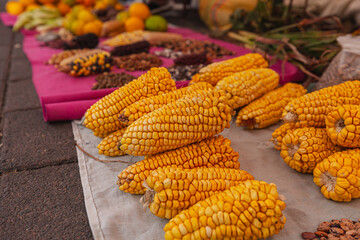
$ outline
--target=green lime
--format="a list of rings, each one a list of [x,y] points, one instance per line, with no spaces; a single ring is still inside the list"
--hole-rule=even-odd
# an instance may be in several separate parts
[[[167,23],[166,19],[161,16],[157,15],[153,15],[148,18],[147,18],[145,22],[145,26],[146,30],[153,31],[167,31]]]

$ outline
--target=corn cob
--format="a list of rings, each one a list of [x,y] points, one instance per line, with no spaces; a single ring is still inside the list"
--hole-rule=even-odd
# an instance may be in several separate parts
[[[126,130],[121,141],[120,149],[128,154],[137,156],[140,155],[150,155],[177,148],[196,142],[215,135],[223,131],[225,127],[230,127],[231,115],[233,111],[227,104],[227,99],[222,92],[212,90],[208,90],[198,94],[192,95],[187,95],[180,99],[155,110],[133,122]]]
[[[280,155],[289,166],[295,170],[302,173],[312,173],[316,165],[317,164],[322,161],[333,153],[342,150],[337,146],[333,145],[326,132],[326,129],[322,128],[317,128],[311,127],[309,128],[301,128],[289,130],[282,140],[281,151]]]
[[[216,62],[208,65],[200,70],[199,74],[195,75],[191,81],[191,83],[200,82],[206,82],[210,83],[214,86],[222,79],[235,73],[250,69],[263,68],[269,67],[267,62],[260,54],[256,54],[250,53],[252,54],[247,54],[242,56],[219,62]]]
[[[125,155],[125,153],[119,149],[117,145],[126,129],[127,128],[122,128],[118,130],[105,137],[100,143],[97,147],[99,149],[98,153],[107,156],[120,156]]]
[[[274,89],[278,86],[279,82],[279,76],[274,70],[263,68],[258,69],[252,69],[240,72],[224,78],[216,84],[216,89],[225,91],[226,95],[229,100],[228,103],[231,108],[235,109],[243,106],[248,104],[255,99]]]
[[[168,166],[169,167],[159,168],[153,171],[146,179],[146,181],[148,188],[142,200],[145,206],[149,206],[150,212],[159,217],[169,219],[176,216],[180,212],[198,202],[238,184],[242,181],[254,179],[252,175],[243,170],[223,168],[207,168],[185,169],[180,169],[176,167]]]
[[[101,43],[105,45],[114,47],[122,45],[132,44],[144,40],[144,31],[140,30],[137,31],[120,33],[114,37],[108,39]]]
[[[111,57],[109,53],[104,51],[96,52],[89,51],[83,53],[77,54],[69,58],[64,59],[58,68],[59,71],[65,72],[73,76],[86,76],[100,73],[110,71],[112,66],[113,66],[113,62]],[[69,59],[75,59],[64,66],[64,61],[68,63]]]
[[[281,150],[281,146],[283,137],[285,136],[288,131],[288,130],[292,129],[292,125],[287,123],[286,123],[284,124],[283,124],[279,127],[272,133],[272,137],[270,141],[272,141],[276,150]]]
[[[131,44],[118,46],[111,50],[111,55],[114,56],[123,56],[132,54],[137,53],[145,52],[148,53],[150,48],[150,46],[149,42],[145,41],[142,41],[134,43]]]
[[[259,128],[264,128],[276,123],[281,119],[282,113],[286,105],[292,100],[305,94],[307,90],[302,87],[304,86],[294,83],[288,83],[284,85],[284,86],[269,92],[260,98],[252,102],[240,110],[236,119],[237,126],[244,126],[250,129]]]
[[[82,53],[89,51],[89,49],[77,49],[73,50],[66,50],[56,54],[53,54],[49,60],[48,60],[47,64],[53,65],[57,66],[58,65],[65,59],[73,56],[77,54]]]
[[[141,117],[169,103],[174,102],[179,99],[186,95],[194,94],[203,91],[201,90],[213,89],[212,85],[205,82],[195,84],[173,91],[163,94],[154,96],[147,98],[142,99],[127,107],[120,113],[119,118],[120,122],[125,125],[129,125]]]
[[[351,149],[341,152],[335,153],[317,165],[313,172],[315,184],[321,187],[321,191],[324,196],[328,199],[341,202],[345,202],[350,201],[355,198],[360,198],[360,149]]]
[[[345,147],[360,147],[360,106],[354,105],[343,105],[333,109],[327,116],[325,120],[327,132],[330,138],[333,143]]]
[[[110,133],[119,129],[120,129],[121,125],[117,118],[119,114],[124,108],[141,99],[175,90],[176,88],[174,80],[172,80],[170,75],[166,68],[160,67],[162,68],[152,68],[146,73],[142,75],[137,79],[132,81],[128,84],[116,90],[98,101],[90,107],[85,114],[83,124],[85,126],[98,134],[103,134]]]
[[[197,167],[210,167],[229,168],[240,169],[240,164],[238,161],[239,154],[230,146],[231,142],[230,140],[220,135],[206,139],[198,143],[194,143],[175,150],[169,151],[159,154],[150,156],[146,156],[144,160],[138,162],[128,167],[118,175],[118,181],[119,189],[125,192],[136,194],[141,194],[145,193],[146,189],[143,185],[143,182],[151,173],[153,171],[159,167],[170,166],[175,166],[179,168],[190,169]]]
[[[199,202],[188,209],[181,212],[167,223],[164,228],[166,240],[181,239],[264,239],[278,233],[282,230],[286,222],[286,218],[282,213],[286,206],[284,202],[280,200],[275,184],[254,180],[249,180],[240,183],[240,184],[204,200]]]
[[[348,81],[338,85],[329,87],[315,91],[311,93],[306,94],[292,101],[286,106],[284,111],[282,115],[285,122],[292,123],[296,127],[325,127],[325,118],[328,113],[335,107],[339,105],[349,104],[360,105],[360,81],[355,80],[353,81]]]

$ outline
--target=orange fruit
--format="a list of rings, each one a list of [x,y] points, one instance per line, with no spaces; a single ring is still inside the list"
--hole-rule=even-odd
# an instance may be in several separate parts
[[[71,23],[71,25],[70,30],[76,35],[82,35],[84,31],[85,22],[81,20],[76,20]]]
[[[41,6],[35,3],[30,5],[29,4],[26,8],[26,11],[30,11],[36,9],[40,7]]]
[[[91,21],[93,22],[89,22],[85,24],[83,31],[84,34],[89,33],[93,33],[97,35],[98,36],[100,36],[102,28],[102,23],[101,25],[96,22],[97,21]]]
[[[21,14],[24,10],[24,5],[22,3],[15,1],[11,1],[7,2],[5,7],[7,12],[8,13],[12,15],[17,15]]]
[[[53,4],[51,3],[47,3],[42,6],[44,6],[48,8],[54,9],[58,8]]]
[[[35,4],[36,1],[34,0],[19,0],[20,4],[21,3],[26,7],[30,5]]]
[[[77,18],[84,21],[85,22],[90,22],[94,20],[95,18],[95,16],[88,10],[84,9],[82,10],[78,13],[78,14]]]
[[[126,20],[125,21],[125,28],[127,32],[131,32],[137,30],[143,30],[144,28],[144,23],[142,19],[135,17],[131,17]]]
[[[71,7],[65,3],[64,2],[60,2],[57,4],[57,8],[61,14],[61,15],[65,16],[71,9]]]
[[[44,5],[49,3],[53,3],[57,1],[55,0],[37,0],[38,2]]]
[[[141,19],[144,20],[150,16],[151,15],[149,7],[146,4],[138,2],[130,5],[129,10],[128,10],[131,17],[136,17]]]
[[[120,11],[125,9],[123,5],[119,3],[116,3],[114,7],[116,10]]]

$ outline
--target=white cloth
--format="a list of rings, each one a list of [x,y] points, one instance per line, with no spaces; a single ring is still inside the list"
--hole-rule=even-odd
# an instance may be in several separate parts
[[[269,140],[274,129],[280,125],[261,130],[243,130],[232,123],[231,128],[223,131],[222,135],[232,140],[231,146],[240,153],[240,167],[253,175],[256,179],[275,183],[278,187],[278,192],[286,197],[286,207],[284,214],[287,219],[284,229],[277,235],[268,239],[285,240],[301,240],[301,233],[305,231],[315,232],[318,223],[335,219],[348,218],[356,221],[360,215],[360,199],[355,199],[349,203],[340,203],[328,200],[321,194],[320,188],[313,183],[312,174],[302,174],[297,172],[284,163],[279,152],[275,150]],[[129,165],[122,163],[101,163],[85,155],[77,148],[78,159],[86,206],[90,225],[95,239],[100,240],[104,239],[108,240],[137,239],[135,240],[164,239],[163,228],[168,221],[157,217],[151,214],[148,209],[144,212],[140,202],[140,195],[133,195],[120,191],[116,183],[118,174]],[[144,158],[127,156],[113,158],[105,157],[97,154],[97,145],[101,139],[93,136],[89,129],[72,122],[73,132],[77,143],[94,156],[101,159],[118,159],[135,162]]]

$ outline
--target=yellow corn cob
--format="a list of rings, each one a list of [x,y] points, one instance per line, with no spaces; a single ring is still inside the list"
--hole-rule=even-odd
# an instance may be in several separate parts
[[[288,130],[287,134],[283,138],[281,147],[281,151],[280,155],[289,166],[295,170],[302,173],[312,173],[316,165],[317,164],[322,161],[333,153],[342,150],[337,146],[333,145],[324,128],[317,128],[311,127],[309,128],[301,128]]]
[[[216,84],[216,89],[225,91],[226,95],[229,100],[228,103],[231,108],[235,109],[243,106],[248,104],[255,99],[274,89],[278,86],[279,82],[279,76],[274,70],[263,68],[258,69],[252,69],[240,72],[224,78]]]
[[[101,154],[108,156],[121,156],[126,154],[118,148],[118,143],[126,129],[126,127],[124,128],[122,128],[112,133],[104,138],[97,147],[99,149],[98,153]]]
[[[355,198],[360,198],[360,149],[351,149],[341,152],[335,153],[327,158],[317,165],[313,172],[315,184],[321,187],[321,191],[324,196],[328,199],[341,202],[345,202],[350,201]]]
[[[240,164],[238,160],[239,154],[230,146],[231,142],[230,140],[220,135],[206,139],[198,143],[194,143],[175,150],[169,151],[159,154],[150,156],[146,156],[144,160],[138,162],[128,167],[118,175],[118,181],[119,189],[125,192],[136,194],[141,194],[145,193],[146,189],[142,184],[145,179],[151,174],[151,172],[159,167],[170,166],[175,166],[179,168],[189,169],[197,167],[215,167],[240,169]]]
[[[211,84],[204,82],[194,84],[187,87],[181,88],[177,90],[147,98],[142,99],[127,107],[120,113],[119,120],[121,123],[128,126],[133,122],[143,116],[169,103],[174,102],[179,99],[186,95],[197,93],[203,91],[201,90],[213,89]]]
[[[287,123],[283,124],[275,130],[272,134],[272,138],[269,140],[274,143],[274,148],[277,150],[281,150],[281,146],[283,137],[285,136],[288,131],[288,130],[292,129],[292,125]]]
[[[198,202],[238,184],[242,181],[254,179],[252,175],[243,170],[223,168],[210,168],[180,169],[175,167],[167,166],[169,167],[159,168],[153,171],[146,179],[146,181],[148,188],[142,200],[143,203],[149,207],[150,211],[156,216],[169,219],[175,216],[180,212]]]
[[[120,33],[120,34],[117,35],[102,42],[102,44],[114,47],[118,46],[123,45],[131,44],[136,42],[143,41],[144,39],[144,31],[140,30],[136,30],[138,31]]]
[[[345,147],[360,147],[360,106],[354,105],[344,105],[333,109],[327,116],[325,120],[327,132],[330,138],[333,143]]]
[[[207,82],[215,86],[217,83],[225,77],[229,76],[235,73],[250,69],[260,68],[264,68],[268,67],[268,62],[259,54],[255,53],[252,53],[234,58],[227,60],[210,64],[200,70],[198,74],[194,75],[193,80],[192,78],[191,83],[200,82]]]
[[[286,106],[284,111],[282,115],[285,122],[292,123],[296,127],[325,127],[325,118],[328,113],[335,107],[339,105],[349,104],[360,105],[360,81],[355,80],[353,81],[348,81],[338,85],[318,90],[311,93],[306,94],[292,101]]]
[[[94,136],[101,138],[104,138],[111,134],[112,132],[111,133],[107,132],[103,133],[97,132],[93,132]]]
[[[236,121],[237,126],[244,126],[250,129],[259,128],[264,128],[271,125],[277,123],[281,119],[282,113],[286,105],[292,100],[305,94],[307,90],[302,87],[304,86],[294,83],[288,83],[284,85],[284,86],[269,92],[260,98],[252,102],[240,110],[237,116]]]
[[[184,239],[265,239],[278,233],[282,230],[286,222],[286,218],[282,213],[286,206],[284,202],[280,200],[275,184],[254,180],[249,180],[240,183],[240,184],[204,200],[199,202],[188,209],[181,212],[167,223],[164,228],[166,240]]]
[[[176,88],[174,80],[172,80],[170,74],[166,68],[161,67],[159,68],[153,68],[135,80],[109,94],[98,101],[89,108],[85,114],[83,124],[97,134],[108,134],[121,128],[121,124],[118,120],[118,116],[121,110],[135,102],[141,99],[175,90]]]
[[[227,99],[222,92],[212,90],[208,90],[198,94],[192,95],[187,95],[177,101],[155,110],[137,120],[128,127],[121,140],[121,150],[131,155],[150,155],[177,148],[196,142],[215,135],[223,131],[225,127],[230,127],[231,115],[233,111],[227,104]]]

